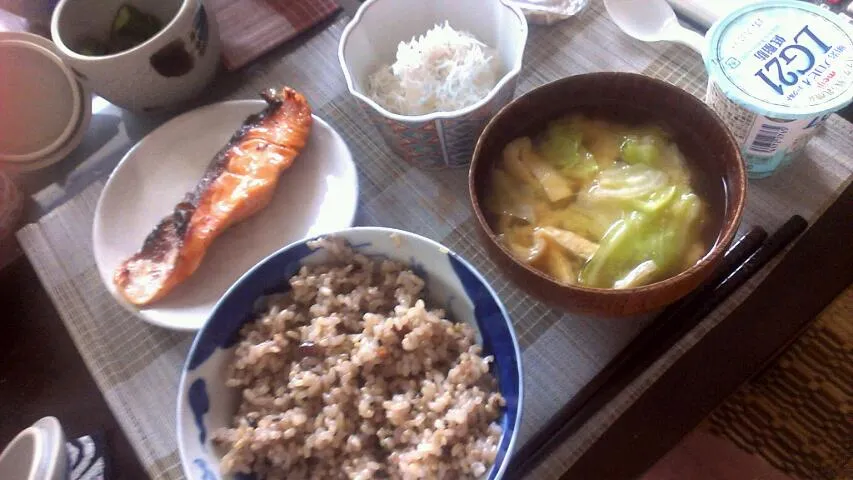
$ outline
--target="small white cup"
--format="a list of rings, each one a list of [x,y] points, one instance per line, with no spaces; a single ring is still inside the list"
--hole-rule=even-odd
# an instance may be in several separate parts
[[[65,442],[65,437],[59,422],[55,417],[45,417],[21,432],[12,440],[0,454],[0,478],[5,479],[36,480],[64,480],[67,475],[67,452]]]
[[[86,86],[112,103],[134,111],[153,111],[170,109],[198,94],[209,84],[216,72],[219,62],[221,46],[214,14],[205,8],[201,0],[61,0],[54,11],[51,21],[51,36],[61,56]],[[84,38],[107,39],[117,10],[124,4],[129,4],[160,19],[164,25],[158,33],[141,44],[114,54],[93,56],[82,54],[75,50]]]

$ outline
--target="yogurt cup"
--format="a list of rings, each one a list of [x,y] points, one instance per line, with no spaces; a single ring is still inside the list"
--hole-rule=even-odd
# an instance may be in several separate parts
[[[741,147],[749,177],[755,179],[769,176],[801,154],[809,140],[830,115],[853,101],[853,28],[832,12],[798,0],[770,0],[747,6],[734,11],[716,23],[708,32],[705,62],[709,77],[706,101],[726,123]]]

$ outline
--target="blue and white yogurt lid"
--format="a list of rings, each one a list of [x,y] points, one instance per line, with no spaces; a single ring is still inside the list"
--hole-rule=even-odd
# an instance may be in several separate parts
[[[758,114],[779,119],[798,119],[837,111],[853,101],[853,28],[833,13],[805,2],[794,0],[770,0],[740,8],[717,22],[709,31],[705,62],[710,77],[729,99]]]

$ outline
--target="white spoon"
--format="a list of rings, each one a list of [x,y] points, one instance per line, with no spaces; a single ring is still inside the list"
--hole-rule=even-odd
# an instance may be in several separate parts
[[[665,0],[604,0],[605,6],[610,16],[623,32],[635,38],[646,42],[671,41],[685,45],[702,54],[704,50],[705,39],[703,35],[680,25],[672,8]]]

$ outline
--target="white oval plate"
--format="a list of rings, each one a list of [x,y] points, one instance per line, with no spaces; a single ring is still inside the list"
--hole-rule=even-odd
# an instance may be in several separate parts
[[[110,176],[96,206],[93,230],[93,245],[95,260],[102,280],[115,299],[127,309],[154,325],[177,330],[198,330],[206,320],[215,304],[233,282],[255,264],[280,248],[300,239],[353,226],[358,196],[357,172],[350,152],[342,137],[316,115],[308,144],[292,166],[282,174],[273,199],[265,209],[241,223],[231,227],[213,242],[197,271],[161,300],[144,307],[134,306],[121,297],[113,283],[113,273],[120,263],[140,249],[144,239],[200,179],[214,155],[222,148],[247,117],[262,110],[267,104],[259,99],[218,103],[197,109],[174,118],[147,135],[128,152]]]

